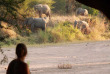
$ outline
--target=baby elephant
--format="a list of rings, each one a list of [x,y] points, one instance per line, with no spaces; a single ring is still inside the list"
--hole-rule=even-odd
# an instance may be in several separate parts
[[[31,27],[31,31],[34,32],[36,28],[41,28],[43,30],[47,29],[46,28],[46,24],[48,23],[49,19],[48,17],[40,18],[35,18],[29,17],[31,18],[26,18],[25,23],[24,21],[25,25],[30,25]]]
[[[75,19],[74,26],[75,28],[80,29],[83,34],[88,34],[92,31],[91,30],[87,22],[83,21],[76,21]]]
[[[76,11],[76,15],[78,15],[87,16],[88,14],[88,10],[86,9],[78,8]]]

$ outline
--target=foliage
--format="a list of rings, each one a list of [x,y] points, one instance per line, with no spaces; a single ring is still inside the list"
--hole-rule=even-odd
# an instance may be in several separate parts
[[[65,0],[53,0],[56,2],[51,6],[55,7],[52,9],[54,11],[52,12],[59,13],[65,12],[65,3],[66,5]]]
[[[96,9],[86,6],[82,4],[82,6],[80,7],[87,9],[89,13],[89,14],[94,15],[96,15],[94,16],[98,15],[99,11]]]
[[[53,8],[52,5],[54,2],[53,0],[25,0],[23,8],[24,7],[26,9],[28,8],[32,9],[34,5],[39,4],[47,4],[51,7],[49,8]]]
[[[36,16],[36,12],[33,7],[34,5],[36,5],[36,4],[46,4],[49,5],[49,6],[51,9],[54,7],[52,5],[55,2],[53,0],[25,0],[22,7],[22,9],[19,10],[19,12],[24,13],[27,17],[30,17],[31,16],[32,17],[32,16],[35,17]],[[24,13],[25,12],[25,13]]]
[[[20,4],[24,2],[24,0],[0,0],[0,14],[1,18],[0,16],[0,21],[4,21],[10,23],[12,22],[9,22],[10,16],[11,18],[12,19],[16,19],[18,15],[19,14],[21,14],[16,10],[20,8]]]
[[[69,3],[69,8],[70,10],[73,9],[73,10],[74,12],[77,8],[81,7],[82,8],[86,8],[91,15],[96,15],[100,12],[99,11],[95,9],[84,5],[76,1],[75,0],[74,5],[75,5],[74,8],[71,7],[74,7],[72,6],[73,4],[70,3],[73,1],[71,0],[71,2],[67,2]],[[55,7],[51,10],[53,10],[53,12],[58,13],[62,13],[63,12],[64,13],[66,9],[65,8],[66,4],[67,5],[65,0],[53,0],[56,2],[51,6]],[[70,1],[70,0],[69,0],[69,1]]]
[[[72,41],[76,39],[81,40],[84,38],[82,33],[80,33],[82,32],[77,29],[74,29],[72,25],[70,24],[68,23],[70,22],[65,21],[67,22],[63,22],[56,24],[57,25],[53,28],[47,28],[46,32],[42,31],[43,30],[38,31],[37,37],[37,41],[36,39],[37,43],[55,43],[59,42]]]
[[[47,24],[46,31],[39,30],[35,33],[32,33],[30,29],[29,28],[31,27],[26,27],[26,29],[22,28],[20,28],[18,29],[22,31],[17,33],[21,35],[19,36],[18,37],[14,39],[10,38],[0,39],[1,40],[0,43],[2,45],[10,45],[14,44],[15,45],[20,42],[27,44],[36,44],[51,43],[67,42],[72,42],[78,40],[101,40],[110,39],[110,32],[108,35],[107,29],[106,31],[107,27],[105,27],[105,20],[101,19],[103,18],[98,18],[94,16],[89,17],[91,16],[86,17],[88,16],[78,17],[72,17],[75,15],[71,16],[63,16],[55,15],[51,18],[53,19]],[[82,32],[80,30],[73,27],[74,23],[74,22],[76,19],[88,22],[89,26],[90,26],[91,32],[89,35],[82,34]],[[3,38],[5,37],[0,37]],[[107,23],[106,25],[108,25]]]
[[[69,41],[80,40],[84,39],[84,35],[81,33],[82,32],[77,29],[74,29],[70,22],[66,21],[65,22],[61,22],[56,24],[55,27],[51,28],[50,27],[46,29],[48,30],[44,31],[40,30],[37,31],[39,32],[35,33],[28,32],[28,34],[27,34],[27,30],[25,30],[22,32],[21,33],[25,36],[22,37],[20,36],[14,39],[8,38],[7,37],[4,41],[0,42],[0,43],[4,45],[4,44],[7,45],[5,44],[9,45],[13,45],[12,44],[16,45],[17,43],[22,42],[26,44],[35,44],[48,43],[52,43],[65,42]]]

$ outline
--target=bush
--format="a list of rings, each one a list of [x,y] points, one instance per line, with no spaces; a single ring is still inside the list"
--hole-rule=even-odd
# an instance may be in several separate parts
[[[32,9],[34,5],[39,4],[47,4],[51,7],[49,8],[53,8],[52,4],[55,2],[52,0],[25,0],[23,8],[28,9],[26,8]]]
[[[83,34],[81,33],[81,31],[78,30],[78,29],[75,29],[73,28],[73,25],[70,24],[69,22],[66,21],[66,22],[63,22],[63,23],[58,23],[58,24],[56,24],[56,26],[51,31],[53,35],[54,33],[59,36],[57,36],[56,37],[59,37],[58,41],[72,41],[75,40],[75,39],[77,35],[76,34],[78,34],[79,36],[83,36]],[[79,39],[81,39],[80,37]],[[55,37],[55,36],[54,36]]]
[[[99,14],[99,11],[98,10],[85,5],[80,3],[76,1],[75,5],[77,10],[77,8],[83,8],[88,10],[89,14],[94,15],[95,15],[95,16]]]
[[[38,35],[37,38],[38,38],[37,43],[44,43],[48,42],[49,34],[48,33],[41,30],[40,30],[37,35]]]
[[[53,8],[52,4],[55,2],[52,0],[25,0],[23,4],[24,5],[22,5],[20,10],[18,10],[21,14],[22,12],[25,16],[30,17],[30,16],[33,17],[31,16],[35,17],[36,16],[36,12],[33,7],[34,5],[39,4],[48,4],[51,9]],[[26,13],[24,13],[24,12],[25,12]]]
[[[87,9],[89,14],[94,15],[95,15],[95,16],[99,14],[99,11],[96,9],[83,5],[80,7]]]
[[[46,31],[39,30],[38,33],[34,34],[33,36],[31,35],[29,39],[28,37],[29,42],[34,42],[32,43],[36,42],[34,43],[41,43],[39,44],[44,43],[56,43],[61,42],[74,41],[76,39],[80,40],[84,39],[84,35],[81,33],[82,32],[77,29],[75,29],[74,30],[73,25],[69,24],[70,23],[66,21],[66,22],[59,23],[54,26],[56,27],[51,28],[47,28]]]

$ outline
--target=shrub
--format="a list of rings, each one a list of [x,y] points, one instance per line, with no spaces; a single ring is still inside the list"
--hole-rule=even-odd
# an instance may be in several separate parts
[[[82,8],[84,8],[88,10],[89,14],[94,15],[95,15],[95,16],[99,14],[99,11],[96,9],[83,5],[82,4]]]
[[[40,30],[37,35],[38,35],[37,38],[38,38],[37,42],[40,43],[44,43],[48,42],[48,37],[49,37],[48,33],[41,30]]]
[[[21,9],[17,11],[19,11],[21,13],[25,14],[25,16],[30,17],[30,16],[33,17],[31,16],[36,17],[36,15],[37,15],[35,10],[34,10],[33,6],[37,4],[48,4],[51,9],[53,8],[52,4],[55,2],[52,0],[25,0],[22,6],[21,5]],[[24,12],[25,12],[26,13],[24,13]]]
[[[72,41],[76,39],[74,38],[79,38],[80,39],[84,38],[83,34],[81,33],[82,32],[77,29],[75,29],[74,30],[73,25],[72,26],[69,22],[65,21],[66,22],[63,22],[56,24],[54,28],[50,30],[52,35],[57,35],[53,37],[59,37],[57,38],[59,42],[60,41]]]
[[[49,40],[52,42],[57,43],[58,42],[62,42],[63,39],[61,34],[58,32],[54,31],[50,31],[51,36]]]

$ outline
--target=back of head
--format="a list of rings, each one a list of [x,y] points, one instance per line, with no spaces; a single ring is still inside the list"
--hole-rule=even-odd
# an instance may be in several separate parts
[[[27,48],[25,44],[21,43],[17,44],[16,48],[16,52],[17,58],[21,58],[27,55]]]

